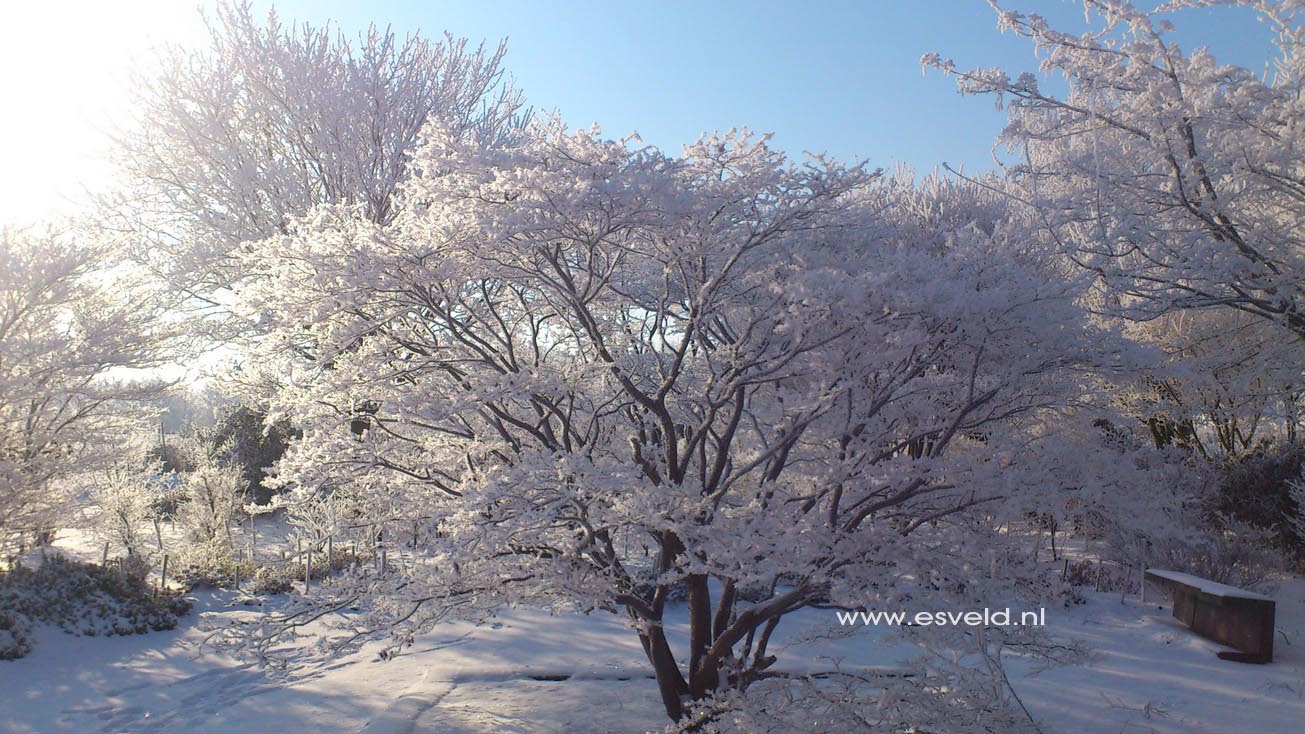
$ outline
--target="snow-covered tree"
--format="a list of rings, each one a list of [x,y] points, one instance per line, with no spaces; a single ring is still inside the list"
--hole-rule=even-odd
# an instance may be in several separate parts
[[[1107,372],[1124,357],[1112,334],[1093,328],[1076,302],[1083,284],[1061,271],[1033,239],[1007,232],[982,188],[936,181],[922,194],[902,175],[880,186],[874,174],[819,157],[797,166],[746,132],[703,138],[676,157],[545,120],[510,145],[490,149],[436,128],[429,132],[391,223],[378,226],[362,207],[328,207],[250,252],[242,308],[270,329],[250,359],[283,377],[271,416],[294,413],[305,431],[279,465],[279,480],[293,486],[300,501],[347,488],[377,529],[423,528],[403,572],[324,587],[322,603],[367,609],[372,619],[409,633],[456,607],[490,609],[513,602],[625,611],[654,668],[668,715],[676,719],[725,688],[745,689],[775,664],[768,640],[785,615],[814,603],[844,606],[971,586],[965,513],[1058,484],[1037,457],[1057,424],[1045,419],[1082,397],[1084,371]],[[688,597],[689,645],[674,651],[662,626],[677,588]]]
[[[1128,324],[1128,332],[1136,339],[1162,349],[1167,359],[1143,388],[1124,396],[1134,413],[1146,423],[1157,446],[1179,445],[1210,459],[1235,458],[1256,450],[1269,440],[1284,439],[1290,444],[1298,434],[1304,386],[1301,365],[1305,363],[1305,340],[1288,338],[1276,324],[1232,309],[1184,309],[1148,321]]]
[[[84,229],[0,229],[0,543],[9,544],[19,534],[56,527],[59,515],[67,510],[65,491],[73,489],[73,477],[105,468],[119,455],[146,415],[142,402],[157,399],[166,386],[156,378],[142,378],[139,370],[159,366],[171,355],[177,334],[157,318],[164,303],[158,291],[125,266],[120,242]]]
[[[143,556],[146,542],[152,535],[150,528],[162,490],[161,463],[150,458],[144,441],[125,447],[120,457],[104,470],[93,475],[94,490],[92,500],[95,507],[94,528],[98,537],[119,547],[130,556]]]
[[[177,285],[206,298],[238,277],[230,255],[240,243],[283,232],[288,223],[318,204],[357,204],[371,221],[384,222],[393,217],[393,198],[424,125],[433,121],[482,144],[502,140],[520,125],[521,96],[502,75],[503,48],[470,47],[465,39],[403,36],[373,26],[353,40],[331,25],[283,24],[273,11],[261,22],[246,1],[216,4],[205,48],[167,47],[159,56],[159,71],[141,75],[134,88],[135,120],[122,131],[118,160],[128,189],[106,201],[115,223],[140,237],[137,255]]]
[[[208,441],[192,439],[187,442],[188,458],[193,469],[184,476],[183,499],[176,512],[177,519],[186,527],[188,544],[184,548],[184,559],[195,566],[209,567],[230,558],[234,548],[232,524],[239,522],[238,515],[243,507],[245,486],[240,468],[229,457],[224,447],[214,445]]]
[[[999,69],[961,70],[935,53],[924,56],[923,62],[955,76],[961,93],[996,95],[1009,110],[1009,122],[999,140],[1019,160],[1008,170],[1019,199],[1037,213],[1043,229],[1077,263],[1098,276],[1116,313],[1146,320],[1185,309],[1225,308],[1237,310],[1275,324],[1286,338],[1305,338],[1305,110],[1305,26],[1299,23],[1300,3],[1271,0],[1177,0],[1144,10],[1125,0],[1084,0],[1084,8],[1096,29],[1079,35],[1056,31],[1043,17],[997,8],[1000,28],[1031,40],[1041,58],[1039,71],[1064,77],[1069,89],[1063,96],[1046,91],[1032,72],[1013,76]],[[1216,5],[1250,8],[1278,34],[1275,66],[1264,73],[1218,62],[1207,49],[1184,49],[1171,37],[1171,13]]]

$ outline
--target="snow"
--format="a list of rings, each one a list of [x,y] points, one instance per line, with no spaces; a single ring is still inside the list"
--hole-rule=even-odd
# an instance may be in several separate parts
[[[1147,574],[1175,583],[1195,588],[1204,593],[1214,596],[1225,598],[1237,598],[1268,601],[1274,601],[1271,597],[1230,586],[1185,573],[1160,569],[1147,569]]]
[[[460,734],[472,732],[618,734],[660,730],[666,723],[656,686],[640,647],[623,617],[604,613],[558,616],[527,609],[505,610],[488,624],[448,623],[421,637],[402,656],[378,661],[375,647],[285,679],[203,648],[203,625],[250,614],[249,597],[227,592],[204,592],[177,630],[125,637],[75,637],[49,627],[38,630],[35,650],[25,659],[0,663],[0,734],[156,733],[234,734],[311,731],[326,734]],[[1251,665],[1217,659],[1218,644],[1196,636],[1171,617],[1168,607],[1110,593],[1085,593],[1088,603],[1045,611],[1051,632],[1084,642],[1097,653],[1089,663],[1040,671],[1014,657],[1006,657],[1015,690],[1048,734],[1098,734],[1103,731],[1166,734],[1223,734],[1251,730],[1275,734],[1297,733],[1305,719],[1305,578],[1285,581],[1276,593],[1278,637],[1273,664]],[[774,646],[786,671],[875,666],[889,672],[915,652],[908,644],[886,642],[887,627],[855,627],[844,638],[807,643],[804,634],[811,626],[832,623],[833,612],[806,610],[780,626]],[[62,532],[57,546],[69,555],[98,559],[97,543],[90,535]],[[283,524],[261,518],[259,532],[269,553],[288,542],[275,531]],[[683,623],[667,627],[672,645],[682,646],[688,634]],[[1164,572],[1176,581],[1218,587],[1195,577]]]
[[[508,734],[613,734],[629,732],[659,731],[665,724],[665,717],[655,683],[650,678],[625,682],[601,680],[485,682],[460,686],[440,702],[440,706],[417,720],[415,731],[445,734],[480,734],[487,731]]]
[[[1272,664],[1256,665],[1220,660],[1215,653],[1226,648],[1195,635],[1171,616],[1168,606],[1144,605],[1132,597],[1121,605],[1117,594],[1089,594],[1089,603],[1064,615],[1048,613],[1049,628],[1086,643],[1096,650],[1095,659],[1086,665],[1055,668],[1034,675],[1028,670],[1013,678],[1015,688],[1034,715],[1049,724],[1044,731],[1089,734],[1101,732],[1151,732],[1158,734],[1205,732],[1216,734],[1250,731],[1283,734],[1299,732],[1305,719],[1305,579],[1286,582],[1279,591],[1277,628],[1280,636]]]
[[[198,595],[196,610],[178,630],[128,637],[84,638],[42,628],[35,650],[24,660],[0,663],[0,688],[4,697],[0,732],[54,734],[81,732],[236,734],[259,731],[350,733],[574,732],[578,733],[658,731],[665,723],[657,693],[637,641],[620,616],[605,614],[554,616],[531,610],[510,610],[483,627],[451,622],[422,637],[403,655],[388,661],[377,660],[375,647],[284,680],[198,647],[204,634],[199,624],[250,613],[238,597],[226,592]],[[1104,731],[1217,734],[1251,730],[1284,734],[1301,730],[1305,707],[1305,579],[1285,582],[1278,594],[1281,641],[1273,664],[1249,665],[1217,659],[1218,645],[1197,637],[1170,618],[1168,608],[1108,594],[1088,594],[1087,604],[1046,610],[1053,631],[1089,643],[1098,653],[1088,664],[1036,671],[1016,658],[1007,658],[1016,691],[1047,732],[1094,734]],[[884,645],[885,628],[858,628],[847,639],[781,652],[781,659],[793,668],[826,666],[835,655],[848,664],[890,666],[910,655],[909,647]],[[796,645],[804,624],[827,622],[826,612],[809,611],[788,628],[787,644]],[[684,628],[671,629],[673,645],[681,643]]]

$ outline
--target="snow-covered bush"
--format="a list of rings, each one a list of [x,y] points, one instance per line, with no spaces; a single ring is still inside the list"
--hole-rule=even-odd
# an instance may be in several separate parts
[[[1283,569],[1283,557],[1270,547],[1271,537],[1264,532],[1237,522],[1224,521],[1216,527],[1198,525],[1191,527],[1187,538],[1170,538],[1152,545],[1147,551],[1149,566],[1180,571],[1229,585],[1248,589],[1259,588]]]
[[[120,548],[130,556],[140,556],[146,553],[147,545],[157,541],[152,536],[153,523],[160,517],[160,510],[166,502],[168,483],[159,473],[160,466],[142,459],[143,451],[129,455],[95,476],[96,486],[91,499],[95,507],[94,528],[98,538]]]
[[[183,474],[193,470],[192,458],[195,452],[190,444],[191,436],[186,436],[179,439],[165,440],[151,449],[148,458],[152,461],[157,461],[162,471],[166,474]]]
[[[192,439],[189,443],[193,470],[184,476],[182,487],[184,497],[177,510],[177,520],[187,531],[181,551],[182,564],[201,569],[219,568],[232,562],[235,551],[232,524],[238,522],[243,506],[244,484],[240,469],[230,461],[221,449],[202,439]]]
[[[31,637],[32,627],[31,621],[26,615],[6,609],[0,609],[0,660],[12,660],[24,657],[30,652],[33,646],[33,641]]]
[[[294,587],[294,582],[303,578],[302,571],[291,566],[281,568],[265,565],[258,565],[253,575],[253,592],[264,594],[280,594],[290,592]]]
[[[53,624],[72,634],[85,635],[127,635],[174,628],[179,617],[189,612],[190,602],[169,593],[155,591],[145,576],[145,569],[142,565],[106,566],[86,563],[56,555],[51,555],[42,559],[39,566],[31,567],[21,564],[0,576],[0,619],[16,620],[9,628],[16,639],[24,639],[26,627],[33,621]]]
[[[1219,486],[1220,468],[1193,452],[1178,446],[1157,447],[1138,437],[1127,438],[1119,429],[1093,436],[1083,433],[1072,445],[1082,448],[1093,446],[1094,437],[1108,443],[1098,447],[1100,464],[1095,470],[1096,478],[1084,473],[1064,479],[1071,482],[1090,482],[1095,488],[1077,493],[1050,510],[1061,513],[1069,534],[1085,543],[1089,557],[1069,564],[1066,579],[1074,585],[1137,593],[1142,567],[1154,567],[1178,570],[1238,586],[1249,586],[1260,582],[1282,566],[1280,554],[1272,548],[1272,534],[1216,507],[1226,497]],[[1149,430],[1139,425],[1139,435]]]
[[[1226,462],[1219,473],[1214,493],[1207,500],[1207,507],[1216,525],[1223,525],[1222,518],[1227,517],[1244,523],[1263,532],[1275,548],[1292,560],[1305,560],[1305,541],[1293,519],[1305,512],[1293,492],[1293,484],[1305,470],[1305,443],[1280,443],[1267,445],[1244,457]]]

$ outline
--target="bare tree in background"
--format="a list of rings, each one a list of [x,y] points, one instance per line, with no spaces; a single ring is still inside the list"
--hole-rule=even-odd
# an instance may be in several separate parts
[[[333,25],[283,24],[273,11],[261,22],[246,2],[219,4],[208,22],[209,38],[205,48],[169,47],[161,53],[161,71],[138,78],[135,87],[136,120],[121,136],[117,160],[129,187],[105,202],[112,219],[138,236],[137,258],[205,304],[221,303],[218,293],[239,278],[230,254],[242,243],[285,232],[290,222],[320,204],[357,206],[368,220],[382,224],[394,217],[393,196],[406,174],[409,156],[427,125],[446,129],[457,137],[491,145],[514,134],[526,116],[521,95],[503,75],[504,45],[489,49],[446,35],[437,41],[417,35],[403,36],[372,26],[354,42]]]

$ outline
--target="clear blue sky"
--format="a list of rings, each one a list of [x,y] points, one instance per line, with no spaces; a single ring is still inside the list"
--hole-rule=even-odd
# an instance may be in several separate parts
[[[285,20],[336,21],[348,32],[374,21],[402,32],[451,33],[474,40],[508,38],[507,67],[536,109],[557,109],[573,127],[597,122],[613,138],[636,130],[646,142],[674,152],[704,131],[743,125],[775,135],[775,143],[786,151],[823,150],[847,159],[867,158],[874,167],[901,161],[925,170],[945,161],[971,170],[991,168],[991,145],[1005,118],[989,98],[959,97],[951,81],[934,72],[921,76],[920,54],[936,50],[965,67],[998,65],[1011,71],[1033,70],[1037,65],[1027,41],[997,32],[994,13],[984,0],[794,0],[630,2],[579,0],[528,1],[380,0],[368,3],[337,0],[282,0],[275,4]],[[1180,15],[1177,39],[1186,47],[1207,46],[1222,60],[1261,70],[1270,56],[1270,38],[1249,13],[1219,8]],[[1015,0],[1006,6],[1042,14],[1075,31],[1084,28],[1081,3],[1064,0]]]

